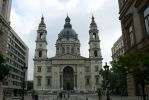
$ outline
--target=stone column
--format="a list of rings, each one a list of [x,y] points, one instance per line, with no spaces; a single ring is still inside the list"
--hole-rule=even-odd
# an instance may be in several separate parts
[[[75,80],[74,83],[76,90],[77,88],[77,75],[75,75],[74,80]]]
[[[76,82],[75,77],[76,75],[74,73],[74,90],[76,90],[76,85],[75,82],[76,84],[75,80]]]
[[[60,75],[60,90],[62,86],[62,75]]]
[[[63,89],[63,76],[61,72],[60,77],[60,89]]]

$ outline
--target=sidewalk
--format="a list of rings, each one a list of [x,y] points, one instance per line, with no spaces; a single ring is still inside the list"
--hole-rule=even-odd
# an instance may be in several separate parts
[[[5,100],[21,100],[23,98],[21,97],[9,97],[5,98]],[[32,100],[31,96],[26,96],[25,95],[24,100]]]
[[[70,95],[69,99],[68,97],[67,100],[99,100],[97,99],[99,98],[95,95],[86,95],[88,96],[84,95]],[[127,97],[115,96],[110,96],[110,100],[142,100],[141,97],[136,97],[138,96],[134,97],[130,97],[132,96]],[[61,100],[56,98],[58,97],[55,95],[40,95],[38,100],[57,100]],[[6,98],[5,100],[21,100],[21,97],[8,97],[10,98]],[[32,96],[25,96],[25,99],[23,100],[34,100],[30,97]],[[106,100],[106,96],[102,96],[101,100]],[[62,100],[66,100],[66,99],[67,98],[63,98]],[[149,100],[149,98],[147,99],[145,100]]]

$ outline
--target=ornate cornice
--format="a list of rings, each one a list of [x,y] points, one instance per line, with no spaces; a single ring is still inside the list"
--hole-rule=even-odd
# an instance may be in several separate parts
[[[122,9],[121,7],[120,10],[119,15],[120,13],[119,19],[121,20],[126,13],[127,11],[131,6],[135,0],[127,0],[123,6],[122,5]]]

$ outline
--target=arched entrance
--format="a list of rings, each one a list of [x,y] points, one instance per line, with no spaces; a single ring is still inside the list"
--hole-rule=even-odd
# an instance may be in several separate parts
[[[63,71],[63,89],[66,90],[73,90],[74,86],[74,73],[73,68],[72,68],[68,66],[64,68]]]

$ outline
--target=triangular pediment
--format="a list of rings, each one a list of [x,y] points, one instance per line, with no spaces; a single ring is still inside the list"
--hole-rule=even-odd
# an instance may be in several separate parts
[[[58,56],[56,56],[49,59],[86,59],[86,58],[78,55],[66,54]]]

